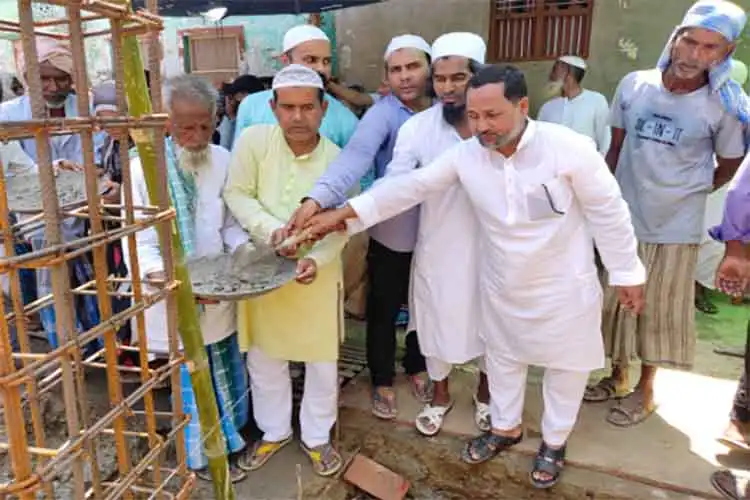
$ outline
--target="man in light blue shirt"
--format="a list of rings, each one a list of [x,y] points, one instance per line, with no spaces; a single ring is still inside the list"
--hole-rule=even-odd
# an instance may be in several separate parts
[[[331,76],[331,44],[326,34],[317,27],[310,25],[302,25],[291,28],[285,35],[283,42],[283,59],[286,64],[297,63],[317,71],[326,82]],[[320,128],[320,133],[342,148],[347,144],[358,124],[357,116],[342,103],[327,93],[324,98],[328,101],[328,108]],[[247,96],[242,102],[237,112],[235,136],[235,141],[248,126],[261,124],[275,124],[277,120],[271,109],[272,91],[268,90]]]
[[[393,39],[385,52],[385,68],[392,92],[378,101],[368,110],[350,141],[320,179],[298,212],[300,222],[322,208],[330,208],[346,201],[349,193],[374,164],[376,178],[384,177],[387,166],[391,161],[399,129],[414,114],[431,106],[431,98],[426,95],[431,51],[430,46],[420,37],[413,35],[402,35]],[[416,240],[419,212],[417,208],[387,221],[371,229],[367,261],[369,287],[367,301],[367,357],[373,388],[372,413],[383,419],[395,418],[397,410],[393,388],[396,336],[395,322],[401,305],[407,301],[412,254]],[[430,383],[422,375],[425,370],[425,361],[420,351],[416,331],[407,334],[404,367],[411,380],[415,395],[425,403],[431,399]]]

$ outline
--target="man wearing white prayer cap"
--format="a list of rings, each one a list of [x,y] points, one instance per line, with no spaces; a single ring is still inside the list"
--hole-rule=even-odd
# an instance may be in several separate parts
[[[329,38],[320,28],[306,24],[293,27],[287,31],[283,39],[282,50],[282,60],[285,65],[300,64],[318,72],[325,84],[331,77],[331,64],[332,60],[331,45]],[[357,126],[357,117],[345,105],[329,94],[324,94],[328,106],[319,132],[340,147],[345,146]],[[252,94],[244,99],[237,111],[235,142],[247,127],[260,124],[273,124],[277,122],[270,106],[272,90]]]
[[[423,38],[410,34],[393,37],[384,52],[384,68],[391,91],[368,110],[351,140],[314,186],[289,223],[290,231],[321,210],[334,207],[346,201],[349,194],[374,165],[374,178],[382,178],[392,158],[399,128],[416,113],[428,108],[433,102],[427,94],[431,48]],[[394,389],[396,342],[396,318],[402,305],[408,301],[409,278],[419,216],[417,209],[371,229],[369,246],[362,245],[367,251],[367,359],[373,387],[372,412],[381,419],[396,418],[396,406]],[[420,351],[416,333],[411,330],[407,335],[403,366],[412,386],[414,395],[422,402],[429,401],[431,396],[424,359]]]
[[[416,239],[411,279],[410,330],[416,329],[421,350],[426,359],[426,368],[434,387],[432,396],[416,420],[417,429],[424,435],[435,435],[440,431],[445,416],[453,405],[448,385],[448,377],[454,364],[461,364],[482,357],[484,348],[479,338],[477,319],[477,283],[474,271],[477,250],[475,238],[455,238],[457,227],[471,235],[476,225],[475,215],[462,188],[457,185],[436,198],[424,202],[420,207],[418,225],[412,234]],[[402,175],[420,166],[428,165],[444,152],[471,135],[465,111],[466,84],[485,62],[486,44],[480,36],[470,33],[456,32],[442,35],[432,45],[433,87],[439,101],[435,105],[409,119],[399,131],[392,159],[386,170],[386,176]],[[475,422],[482,431],[489,430],[489,393],[486,376],[482,372],[475,400]],[[373,400],[384,409],[387,403],[395,415],[395,399]]]
[[[330,432],[336,420],[338,387],[337,359],[340,340],[342,268],[340,255],[347,237],[338,233],[313,245],[290,250],[284,255],[297,259],[297,280],[266,295],[239,303],[238,332],[241,346],[246,350],[254,415],[264,437],[237,462],[241,468],[250,471],[258,469],[292,439],[292,389],[289,371],[289,361],[306,363],[305,384],[300,415],[302,449],[309,457],[316,473],[326,477],[335,474],[343,464],[341,457],[330,443]],[[253,125],[240,137],[234,148],[224,197],[232,214],[250,234],[253,241],[277,245],[284,239],[286,221],[329,164],[339,153],[339,148],[318,131],[329,101],[324,98],[324,83],[317,72],[299,64],[291,64],[280,71],[273,80],[271,107],[279,123]]]
[[[611,137],[609,122],[609,106],[605,97],[600,93],[582,88],[581,83],[587,69],[587,63],[580,57],[572,55],[560,56],[553,66],[549,75],[549,82],[546,90],[548,95],[551,99],[542,106],[538,114],[539,120],[563,125],[592,139],[596,144],[598,150],[604,156],[609,149]]]

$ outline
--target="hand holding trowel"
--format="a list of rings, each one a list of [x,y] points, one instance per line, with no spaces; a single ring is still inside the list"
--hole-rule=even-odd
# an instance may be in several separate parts
[[[295,234],[289,235],[286,229],[279,229],[273,233],[271,243],[258,242],[254,244],[249,242],[238,247],[234,252],[232,256],[232,266],[233,272],[238,272],[254,264],[264,261],[270,261],[272,256],[279,255],[284,257],[291,258],[297,253],[297,246],[309,240],[310,236],[309,231],[302,231]]]

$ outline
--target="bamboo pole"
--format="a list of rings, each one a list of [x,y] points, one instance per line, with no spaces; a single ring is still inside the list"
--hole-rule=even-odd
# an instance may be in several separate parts
[[[178,348],[177,331],[181,337],[194,391],[199,416],[202,439],[216,498],[220,500],[234,500],[235,494],[230,477],[225,442],[219,422],[219,414],[197,310],[176,224],[161,224],[160,243],[168,281],[179,280],[181,284],[176,293],[176,302],[172,293],[167,302],[171,352],[176,352]],[[165,209],[169,199],[166,183],[157,181],[166,178],[163,135],[157,130],[150,139],[146,134],[138,134],[134,137],[142,164],[150,199]],[[130,36],[123,40],[124,69],[127,76],[125,81],[131,114],[136,116],[152,112],[137,38]],[[160,113],[162,105],[159,46],[156,32],[152,32],[149,47],[149,64],[151,79],[151,92],[155,110]],[[176,371],[172,377],[174,410],[181,408],[181,398],[179,394],[180,378]],[[177,434],[178,458],[183,468],[185,458],[184,435]],[[157,0],[147,0],[147,8],[153,15],[158,13]],[[129,0],[123,0],[124,4],[129,7]],[[175,326],[174,317],[178,320]]]
[[[51,154],[49,144],[49,134],[42,129],[36,137],[37,158],[45,216],[45,233],[48,244],[54,245],[62,242],[54,175],[51,166]],[[34,31],[34,24],[31,0],[18,0],[19,22],[23,32],[22,41],[27,73],[26,77],[33,118],[41,118],[46,115],[39,66],[36,56],[36,41],[32,35]],[[62,358],[63,397],[65,402],[66,422],[69,436],[77,436],[81,430],[81,416],[86,423],[87,401],[76,385],[75,361],[78,356],[74,356],[72,361],[68,355]],[[72,312],[72,304],[66,263],[55,265],[51,271],[55,305],[57,332],[64,344],[70,335],[75,335],[75,327]],[[83,498],[85,492],[84,462],[79,459],[73,463],[73,490],[75,498]],[[34,496],[22,493],[21,499],[32,498]],[[25,428],[22,423],[19,428],[22,433]]]

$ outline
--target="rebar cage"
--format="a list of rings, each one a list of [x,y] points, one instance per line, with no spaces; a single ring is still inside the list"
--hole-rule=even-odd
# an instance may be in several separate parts
[[[153,206],[133,206],[128,148],[121,148],[123,202],[116,205],[102,205],[94,159],[93,132],[99,127],[126,145],[130,135],[151,134],[154,139],[164,137],[167,116],[162,112],[159,35],[163,25],[157,14],[157,0],[147,0],[148,11],[132,12],[128,0],[18,0],[18,20],[0,20],[0,31],[19,33],[23,48],[32,120],[0,123],[0,141],[34,138],[37,149],[37,162],[43,209],[14,224],[10,221],[4,169],[0,169],[0,233],[6,256],[0,259],[0,273],[10,280],[10,297],[0,295],[0,308],[8,312],[0,323],[0,458],[8,464],[7,482],[0,481],[0,498],[97,498],[186,498],[195,479],[185,466],[183,429],[189,419],[181,412],[180,365],[184,362],[177,337],[174,269],[170,241],[174,213],[167,194],[163,140],[153,140],[157,158],[158,198]],[[71,49],[74,65],[73,84],[77,92],[78,116],[59,119],[47,118],[36,47],[40,35],[65,40]],[[89,81],[83,41],[95,36],[110,36],[119,115],[111,118],[96,118],[90,111]],[[56,192],[56,177],[51,161],[50,136],[78,133],[82,141],[87,202],[61,207]],[[124,79],[137,77],[125,73],[123,43],[128,35],[148,38],[152,113],[136,117],[128,116]],[[147,280],[140,280],[135,234],[153,225],[159,230],[167,282],[158,292],[146,291]],[[166,301],[170,351],[168,362],[158,369],[149,369],[145,332],[144,311],[160,300]],[[32,352],[26,316],[50,305],[54,307],[59,346],[50,352]],[[24,306],[19,275],[20,269],[50,270],[52,293]],[[86,295],[96,296],[101,322],[86,331],[77,331],[73,301]],[[121,239],[131,255],[128,279],[108,275],[106,246]],[[64,438],[51,439],[45,428],[45,398],[61,398],[64,409]],[[92,415],[87,396],[87,381],[96,376],[106,381],[109,405],[104,415]],[[91,258],[95,279],[71,289],[69,273],[70,260],[85,255]],[[19,237],[43,229],[47,245],[30,253],[15,255],[14,242]],[[71,218],[86,219],[91,230],[71,242],[61,234],[61,221]],[[154,389],[169,378],[172,388],[172,411],[156,411]],[[35,20],[31,4],[45,4],[64,8],[65,15],[59,19]],[[135,347],[118,345],[115,332],[126,322],[134,321]],[[136,354],[140,363],[130,367],[118,365],[118,357],[125,349]],[[131,307],[113,315],[112,297],[130,297]],[[123,390],[122,374],[140,374],[140,384]],[[94,354],[84,352],[84,346],[98,338],[103,346]],[[98,457],[103,449],[114,450],[112,464],[104,464]],[[11,330],[15,326],[21,350],[12,353]],[[90,30],[91,21],[108,24],[108,29]],[[168,461],[167,448],[177,455]]]

